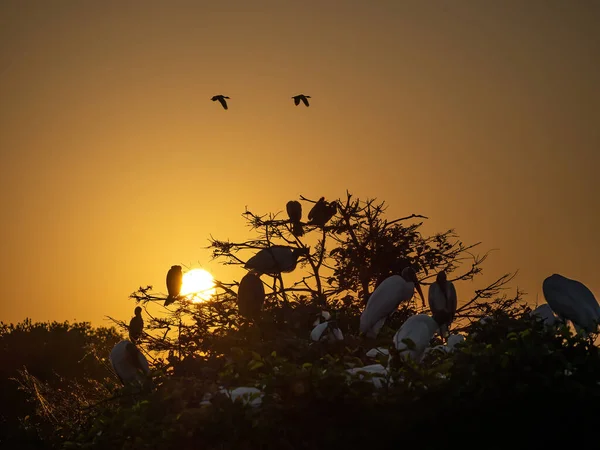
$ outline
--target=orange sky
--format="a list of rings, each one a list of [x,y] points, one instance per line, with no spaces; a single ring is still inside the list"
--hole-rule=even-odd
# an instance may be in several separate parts
[[[376,197],[389,201],[392,216],[420,213],[431,217],[427,230],[441,231],[454,227],[466,242],[484,241],[481,250],[495,248],[479,281],[459,288],[467,293],[507,271],[521,270],[513,285],[526,289],[534,302],[544,277],[555,272],[583,281],[599,296],[600,168],[600,3],[584,1],[336,1],[141,1],[65,2],[4,0],[0,4],[0,195],[3,214],[0,229],[2,255],[0,321],[87,319],[100,326],[106,314],[129,320],[134,306],[127,296],[140,285],[152,284],[164,292],[164,277],[171,264],[202,265],[226,281],[234,272],[209,260],[208,235],[239,240],[249,235],[241,215],[246,204],[258,212],[283,210],[286,201],[301,194],[314,198],[343,196],[346,188],[360,197]],[[291,96],[302,92],[312,96],[310,108],[294,107]],[[231,96],[229,112],[208,99],[219,92]]]

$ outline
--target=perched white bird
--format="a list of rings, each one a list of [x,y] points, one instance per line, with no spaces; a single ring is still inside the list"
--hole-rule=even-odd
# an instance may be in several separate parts
[[[378,348],[373,348],[366,353],[366,356],[370,358],[375,358],[378,356],[389,356],[389,351],[387,348],[383,347],[376,347]]]
[[[372,365],[352,368],[345,371],[352,376],[358,375],[359,379],[364,379],[364,375],[369,375],[371,376],[370,380],[374,386],[378,389],[382,387],[386,377],[388,376],[388,370],[383,365],[379,364],[374,364]]]
[[[245,269],[253,270],[261,274],[265,274],[276,275],[282,273],[288,273],[293,271],[296,267],[299,256],[307,255],[309,251],[308,248],[292,248],[284,246],[272,246],[261,250],[246,262]]]
[[[240,387],[230,390],[223,388],[220,389],[220,392],[225,394],[231,398],[232,402],[239,400],[245,404],[250,406],[257,407],[261,405],[264,393],[258,389],[253,387]]]
[[[424,304],[424,297],[414,269],[407,267],[402,272],[402,276],[394,275],[387,278],[374,290],[369,299],[367,305],[360,318],[360,331],[365,334],[370,338],[375,338],[384,324],[387,317],[397,309],[400,303],[409,301],[413,297],[415,286]]]
[[[322,321],[322,320],[327,321],[331,319],[331,314],[327,311],[322,311],[317,315],[317,319],[313,322],[313,326],[315,326],[319,325]]]
[[[540,320],[546,325],[550,327],[554,326],[559,321],[552,310],[549,304],[546,303],[539,306],[530,312],[530,316],[535,317]]]
[[[600,306],[591,291],[581,282],[567,278],[558,274],[553,274],[545,279],[542,286],[545,299],[552,309],[558,316],[571,321],[579,333],[582,329],[586,333],[596,331],[600,320]]]
[[[322,340],[327,339],[331,342],[339,341],[343,341],[344,337],[342,332],[334,321],[328,321],[319,324],[315,326],[310,335],[312,340],[316,342]],[[327,331],[327,333],[324,332]]]
[[[407,319],[394,336],[393,341],[394,345],[398,351],[402,351],[403,358],[409,357],[416,361],[420,361],[432,338],[439,327],[436,321],[428,315],[424,314],[419,314],[411,316]],[[415,344],[411,350],[403,341],[405,339],[409,339]]]
[[[441,270],[438,274],[435,282],[429,287],[428,296],[429,306],[433,317],[440,326],[440,333],[444,339],[447,339],[449,333],[448,329],[454,318],[457,307],[457,297],[456,290],[453,283],[447,280],[446,272]]]
[[[456,345],[465,341],[465,337],[463,335],[459,334],[453,334],[448,337],[447,341],[447,345],[450,349],[454,349]]]
[[[110,354],[109,359],[116,374],[124,385],[130,383],[137,381],[142,382],[144,378],[150,371],[148,363],[144,356],[134,344],[127,340],[123,340],[116,344],[113,348]]]

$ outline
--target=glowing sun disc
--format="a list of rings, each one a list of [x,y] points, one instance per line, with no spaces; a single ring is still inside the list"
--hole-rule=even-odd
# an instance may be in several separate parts
[[[183,278],[181,291],[181,295],[185,296],[195,303],[197,303],[209,300],[216,292],[213,276],[207,271],[203,269],[193,269],[183,274]]]

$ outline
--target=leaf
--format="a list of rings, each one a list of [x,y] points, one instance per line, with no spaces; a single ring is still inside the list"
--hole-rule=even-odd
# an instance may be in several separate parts
[[[302,365],[303,370],[304,369],[308,369],[312,368],[312,363],[307,362]]]
[[[277,356],[277,352],[275,351],[274,351],[271,353],[271,357],[274,358],[278,357]]]
[[[260,354],[254,351],[251,351],[253,360],[258,361],[262,361],[262,358]]]
[[[260,368],[264,366],[264,363],[260,361],[252,360],[248,363],[248,367],[250,371],[253,371]]]

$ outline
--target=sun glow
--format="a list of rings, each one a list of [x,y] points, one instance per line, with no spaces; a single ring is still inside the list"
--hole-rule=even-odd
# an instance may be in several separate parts
[[[209,300],[216,292],[213,276],[207,271],[203,269],[193,269],[183,274],[183,278],[181,291],[181,295],[185,296],[195,303],[203,302]]]

